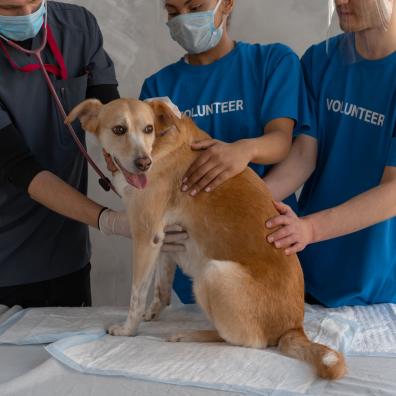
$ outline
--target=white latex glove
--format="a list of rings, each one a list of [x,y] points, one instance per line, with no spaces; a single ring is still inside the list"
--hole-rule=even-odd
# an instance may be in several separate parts
[[[116,211],[109,209],[105,209],[100,215],[98,222],[100,231],[106,235],[117,235],[129,238],[131,237],[128,218],[125,211]],[[188,239],[188,234],[181,226],[175,225],[170,226],[166,226],[164,230],[165,236],[161,250],[163,252],[180,252],[185,251],[184,241]]]
[[[106,235],[118,235],[123,236],[129,238],[131,237],[129,223],[128,218],[125,211],[115,211],[110,209],[106,209],[100,213],[99,220],[98,219],[99,230]]]

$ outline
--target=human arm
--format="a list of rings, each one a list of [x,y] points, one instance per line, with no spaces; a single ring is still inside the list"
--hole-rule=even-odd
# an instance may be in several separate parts
[[[304,217],[299,218],[288,206],[281,203],[275,203],[281,215],[267,221],[267,227],[271,229],[282,227],[268,236],[268,241],[275,244],[276,248],[285,249],[286,254],[292,254],[302,250],[310,244],[346,235],[366,228],[396,216],[396,167],[387,166],[384,171],[381,183],[377,186],[363,193],[356,196],[342,204]]]

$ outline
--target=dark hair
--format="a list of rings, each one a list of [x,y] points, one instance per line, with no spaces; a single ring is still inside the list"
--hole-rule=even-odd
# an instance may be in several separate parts
[[[226,26],[228,30],[231,24],[232,12],[228,15],[227,22]],[[165,0],[161,0],[162,5],[165,6]]]

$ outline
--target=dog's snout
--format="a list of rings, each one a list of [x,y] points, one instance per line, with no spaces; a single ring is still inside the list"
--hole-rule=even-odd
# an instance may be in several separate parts
[[[150,167],[152,163],[151,159],[149,157],[145,156],[146,157],[139,158],[135,160],[135,166],[141,171],[147,171]]]

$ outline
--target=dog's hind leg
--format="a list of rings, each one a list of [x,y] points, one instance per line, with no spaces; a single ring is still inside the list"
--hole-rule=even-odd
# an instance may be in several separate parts
[[[257,283],[244,269],[239,263],[228,261],[223,261],[211,260],[205,266],[205,268],[200,275],[194,278],[194,291],[197,301],[206,313],[208,317],[213,323],[221,338],[232,344],[241,346],[257,348],[264,348],[269,344],[261,322],[261,314],[257,299],[260,298],[260,292],[257,288]]]
[[[171,255],[162,253],[159,257],[159,262],[156,268],[154,287],[154,294],[153,299],[150,305],[146,310],[144,317],[144,321],[158,320],[159,316],[163,309],[171,303],[171,294],[173,281],[176,269],[176,265]]]
[[[182,332],[174,335],[168,338],[167,341],[172,342],[224,342],[224,340],[219,334],[216,330],[197,330],[199,331]]]

